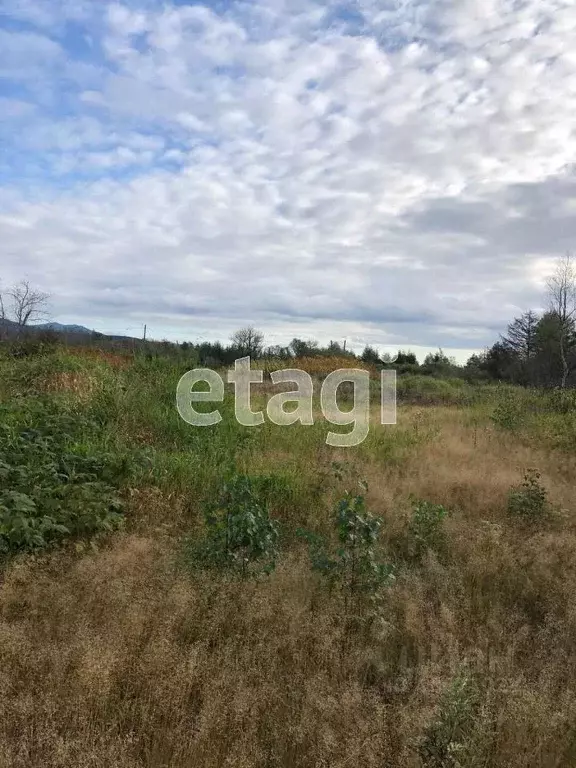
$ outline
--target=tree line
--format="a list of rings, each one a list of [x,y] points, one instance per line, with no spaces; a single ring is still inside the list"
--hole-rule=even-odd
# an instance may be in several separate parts
[[[507,330],[496,343],[482,354],[472,356],[466,365],[467,371],[476,377],[501,380],[526,386],[559,387],[576,386],[576,263],[573,255],[568,253],[558,261],[554,272],[547,282],[546,310],[539,314],[531,309],[523,313],[509,324]]]
[[[554,272],[547,282],[546,309],[539,313],[529,309],[511,321],[507,329],[493,345],[481,353],[472,355],[464,365],[459,365],[441,349],[427,355],[421,364],[412,350],[400,350],[394,355],[380,353],[374,346],[367,345],[359,355],[346,348],[346,342],[330,341],[325,347],[312,339],[293,338],[290,344],[266,346],[264,333],[251,325],[233,332],[228,344],[205,341],[196,343],[125,339],[94,333],[89,337],[90,342],[106,348],[137,350],[148,355],[168,355],[209,367],[229,366],[239,357],[249,356],[255,360],[264,358],[286,360],[310,357],[348,357],[376,367],[396,369],[400,374],[411,373],[445,378],[458,377],[473,381],[505,381],[525,386],[546,387],[576,387],[576,260],[570,252],[558,260]],[[48,295],[31,287],[27,280],[21,282],[4,292],[0,291],[0,340],[8,328],[15,329],[18,337],[34,333],[34,324],[47,316]],[[82,345],[89,341],[85,334],[69,338],[72,344]],[[62,340],[62,334],[45,334],[55,344]]]
[[[504,381],[525,386],[546,387],[576,387],[576,260],[571,252],[557,260],[554,272],[547,281],[545,301],[546,309],[539,313],[529,310],[512,320],[507,329],[493,345],[481,353],[472,355],[464,365],[459,365],[441,349],[426,356],[421,364],[412,351],[400,350],[396,355],[382,354],[370,344],[358,356],[333,340],[324,348],[318,342],[296,338],[287,346],[264,347],[264,334],[253,327],[244,328],[232,335],[230,345],[206,343],[194,346],[202,363],[207,365],[230,364],[239,356],[249,355],[253,358],[268,357],[284,359],[319,356],[350,356],[377,367],[393,367],[400,373],[414,373],[444,378],[458,377],[473,381]]]

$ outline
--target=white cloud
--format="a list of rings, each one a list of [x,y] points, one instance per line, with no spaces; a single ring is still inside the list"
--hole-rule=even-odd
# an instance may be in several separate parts
[[[8,98],[4,97],[0,97],[0,115],[5,120],[16,120],[30,115],[35,109],[35,104],[17,99]]]
[[[576,144],[576,58],[571,50],[576,7],[561,0],[443,0],[439,3],[399,2],[385,13],[375,0],[359,0],[347,6],[309,1],[230,3],[220,12],[206,6],[154,2],[84,3],[81,15],[69,16],[71,5],[60,1],[66,19],[83,24],[94,45],[78,52],[63,31],[33,13],[36,3],[10,3],[7,12],[39,29],[0,31],[0,71],[28,90],[4,100],[2,136],[9,136],[11,148],[1,199],[0,236],[8,246],[2,269],[5,281],[27,271],[54,293],[55,311],[98,326],[156,319],[159,332],[204,334],[214,329],[225,336],[236,325],[255,321],[276,337],[300,334],[364,339],[370,343],[476,348],[490,342],[514,312],[538,301],[541,261],[568,248],[576,233],[572,220],[576,189],[571,176]],[[40,69],[49,99],[40,96],[34,82]],[[9,133],[12,121],[25,119],[27,130]],[[38,109],[30,117],[14,104],[32,104]]]
[[[44,35],[33,32],[17,32],[0,29],[0,77],[17,81],[27,81],[38,75],[42,67],[53,65],[55,61],[62,56],[62,49],[57,43]]]

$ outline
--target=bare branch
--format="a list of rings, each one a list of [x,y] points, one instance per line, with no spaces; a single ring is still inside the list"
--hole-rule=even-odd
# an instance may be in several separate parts
[[[14,320],[18,325],[22,329],[32,322],[39,320],[47,316],[46,307],[49,295],[31,287],[28,281],[23,280],[8,291],[10,297],[12,302],[12,309]]]
[[[241,356],[249,356],[254,359],[260,357],[263,351],[264,335],[252,326],[248,326],[237,331],[231,336],[231,341]]]
[[[550,309],[557,314],[563,323],[576,315],[576,263],[572,253],[568,252],[558,260],[554,274],[548,279],[547,283],[549,303]]]
[[[556,314],[560,321],[560,333],[559,344],[563,370],[561,383],[561,387],[565,388],[570,371],[568,359],[568,350],[573,339],[574,321],[576,314],[576,266],[573,254],[568,251],[557,263],[556,270],[547,282],[549,305],[552,312]]]

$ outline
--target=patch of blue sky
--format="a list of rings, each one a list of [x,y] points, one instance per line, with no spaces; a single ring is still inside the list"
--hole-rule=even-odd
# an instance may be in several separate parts
[[[217,13],[225,12],[237,9],[240,4],[237,0],[202,0],[202,3],[197,0],[172,0],[172,5],[179,7],[194,6],[201,5],[208,8]],[[160,1],[156,5],[161,6]]]
[[[190,154],[183,146],[176,143],[167,143],[164,149],[148,157],[136,156],[133,161],[123,161],[122,157],[114,158],[114,151],[122,148],[122,144],[115,146],[108,145],[90,149],[84,148],[75,156],[73,152],[46,151],[42,152],[19,149],[16,145],[6,143],[2,140],[3,148],[0,154],[0,187],[23,187],[29,182],[41,182],[48,187],[57,188],[70,188],[88,181],[107,179],[119,181],[128,181],[142,175],[149,174],[151,170],[178,171],[189,162]],[[207,145],[214,146],[212,141]]]
[[[366,20],[364,16],[353,3],[337,3],[330,6],[327,11],[324,21],[326,28],[337,28],[338,30],[350,35],[362,35],[366,30]]]
[[[0,98],[26,101],[30,100],[30,90],[25,83],[18,82],[11,78],[5,77],[2,76],[1,65],[0,68]],[[0,106],[0,123],[2,122],[3,118]]]

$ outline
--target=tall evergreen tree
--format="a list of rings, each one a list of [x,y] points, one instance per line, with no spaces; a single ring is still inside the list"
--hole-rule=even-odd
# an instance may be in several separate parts
[[[539,318],[531,309],[513,320],[508,326],[507,333],[501,336],[502,342],[508,350],[520,360],[525,361],[530,360],[536,353],[536,335]]]

